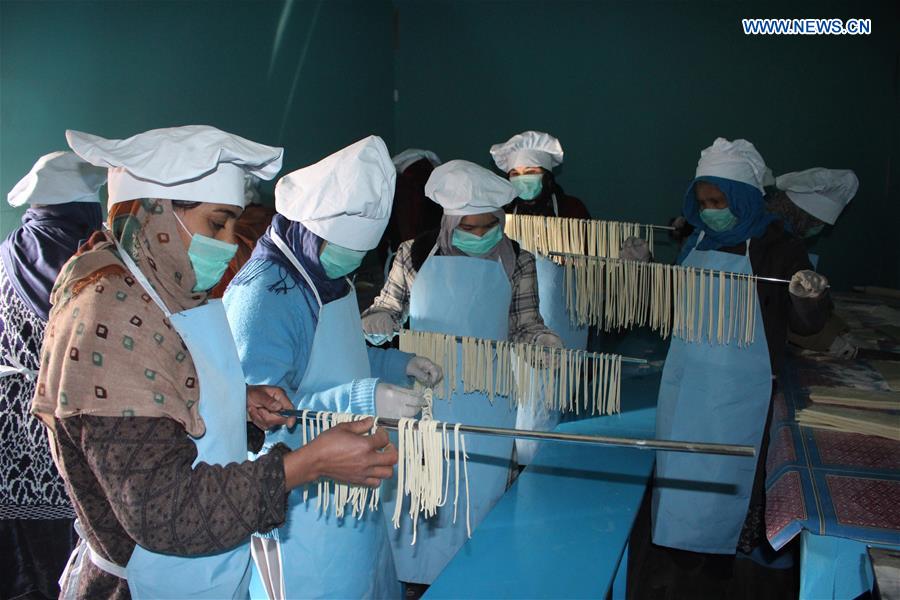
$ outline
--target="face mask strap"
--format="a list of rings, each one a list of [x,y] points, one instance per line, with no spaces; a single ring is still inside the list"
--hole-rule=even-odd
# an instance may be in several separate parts
[[[187,232],[190,237],[193,237],[195,234],[192,233],[186,226],[180,218],[175,210],[173,208],[173,215],[182,228]]]

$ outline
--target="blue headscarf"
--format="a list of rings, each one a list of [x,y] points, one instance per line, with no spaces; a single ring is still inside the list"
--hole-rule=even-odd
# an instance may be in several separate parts
[[[746,183],[714,176],[701,176],[694,179],[685,193],[683,204],[683,215],[688,222],[695,227],[695,232],[686,240],[678,260],[679,264],[696,245],[698,250],[714,250],[737,245],[749,239],[763,236],[770,223],[777,218],[767,211],[762,192],[755,187]],[[726,231],[718,232],[711,230],[700,218],[700,211],[694,189],[698,180],[715,184],[727,198],[731,212],[738,218],[734,227]],[[700,231],[704,231],[704,239],[697,244]]]
[[[275,245],[270,234],[274,232],[282,238],[315,284],[323,305],[342,297],[349,291],[345,278],[333,280],[327,277],[319,259],[319,254],[323,239],[298,222],[292,221],[280,214],[276,213],[267,231],[258,241],[247,263],[231,282],[230,286],[246,285],[273,263],[281,269],[282,279],[268,287],[270,292],[283,293],[296,286],[307,286],[306,281],[298,271]]]
[[[54,205],[36,206],[29,207],[22,217],[22,225],[10,233],[0,246],[0,259],[16,294],[43,320],[47,320],[50,308],[50,295],[61,268],[77,250],[80,244],[88,239],[93,232],[100,229],[102,224],[102,210],[99,202],[71,202]]]

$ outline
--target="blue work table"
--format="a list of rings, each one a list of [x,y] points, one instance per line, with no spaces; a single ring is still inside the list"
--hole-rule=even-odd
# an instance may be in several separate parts
[[[624,588],[624,554],[631,529],[653,468],[654,452],[645,450],[544,442],[532,463],[526,468],[428,590],[425,598],[602,598],[615,584],[617,593]],[[623,410],[621,414],[562,423],[555,429],[560,432],[612,435],[624,437],[653,437],[655,428],[655,404],[659,378],[659,367],[623,367]],[[621,579],[616,577],[621,563],[623,567]]]

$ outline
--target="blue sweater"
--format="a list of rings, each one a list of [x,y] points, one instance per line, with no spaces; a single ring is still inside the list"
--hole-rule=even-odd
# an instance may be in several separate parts
[[[283,279],[282,267],[269,262],[251,261],[244,267],[256,270],[255,276],[244,285],[228,287],[223,299],[227,315],[247,383],[279,386],[284,390],[296,408],[362,414],[374,414],[374,392],[378,380],[408,386],[411,380],[406,374],[406,367],[412,355],[393,349],[367,348],[373,378],[351,381],[327,390],[313,393],[304,392],[300,387],[311,353],[318,317],[318,305],[312,292],[305,284],[269,292],[270,287]]]

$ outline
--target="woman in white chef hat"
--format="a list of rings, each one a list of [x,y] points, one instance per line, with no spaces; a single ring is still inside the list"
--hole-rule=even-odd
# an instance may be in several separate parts
[[[859,186],[858,178],[852,170],[838,169],[813,168],[802,171],[787,173],[779,176],[774,180],[776,192],[767,197],[767,209],[781,218],[787,230],[802,238],[810,238],[820,234],[826,225],[834,225],[839,215],[854,197]]]
[[[548,133],[536,131],[525,131],[491,147],[490,153],[497,167],[506,175],[516,191],[516,199],[504,208],[508,214],[587,219],[591,216],[579,198],[565,194],[552,171],[563,163],[564,153],[560,141]],[[572,325],[567,309],[563,268],[542,256],[536,256],[536,269],[540,299],[540,313],[545,323],[560,336],[567,348],[585,350],[588,344],[589,327]],[[558,412],[549,412],[539,404],[531,411],[522,409],[517,424],[518,428],[552,430],[560,420]],[[537,442],[517,440],[517,458],[520,464],[529,464],[537,448]]]
[[[672,336],[658,393],[656,435],[663,439],[687,439],[753,445],[759,454],[754,458],[707,456],[677,456],[669,452],[658,452],[651,509],[653,543],[666,548],[673,560],[672,589],[693,584],[697,564],[701,561],[724,578],[730,575],[731,563],[738,550],[749,555],[764,542],[763,519],[767,438],[767,417],[770,413],[773,376],[780,370],[789,325],[812,334],[822,328],[832,307],[826,278],[812,271],[803,244],[768,213],[763,199],[765,162],[753,144],[746,140],[718,138],[701,152],[693,179],[684,195],[682,214],[696,228],[682,250],[679,262],[682,266],[791,280],[789,285],[758,280],[754,287],[754,334],[750,344],[691,342]],[[711,297],[718,297],[717,282],[710,290]]]
[[[232,282],[223,298],[248,382],[282,386],[296,408],[376,415],[393,418],[414,416],[422,409],[423,399],[407,387],[413,376],[429,388],[442,379],[441,369],[430,361],[394,349],[366,348],[355,290],[347,276],[359,266],[367,252],[376,246],[389,219],[396,173],[382,138],[369,136],[307,167],[294,171],[280,179],[275,189],[277,214],[249,260]],[[393,565],[385,522],[379,512],[369,512],[359,520],[320,515],[313,497],[305,502],[299,491],[290,495],[287,523],[277,531],[276,539],[253,540],[261,585],[250,588],[253,596],[287,597],[380,598],[401,595]],[[267,446],[283,442],[292,448],[302,445],[300,429],[281,428],[268,433]]]
[[[507,177],[515,189],[516,199],[505,208],[507,213],[550,216],[572,218],[590,218],[590,214],[582,202],[577,198],[566,194],[556,180],[553,170],[563,163],[564,151],[558,139],[548,133],[530,130],[515,135],[505,142],[492,145],[490,153],[496,165]]]
[[[286,422],[277,412],[292,405],[279,388],[246,385],[221,302],[207,300],[207,291],[216,284],[234,253],[233,225],[243,209],[245,172],[270,180],[280,169],[283,149],[264,146],[205,125],[152,130],[121,141],[68,130],[69,145],[83,160],[109,169],[110,232],[97,233],[62,270],[55,288],[32,411],[48,425],[53,453],[78,516],[81,543],[72,556],[63,581],[63,597],[236,598],[247,596],[250,572],[250,534],[278,526],[285,520],[286,491],[322,476],[374,485],[391,474],[396,456],[385,433],[365,436],[373,422],[365,420],[330,432],[299,451],[279,446],[254,462],[247,460],[248,434]]]
[[[53,285],[63,265],[89,236],[103,224],[98,192],[106,181],[106,170],[87,163],[71,152],[54,152],[41,157],[7,195],[11,207],[28,205],[22,217],[21,225],[10,232],[0,245],[0,396],[5,401],[0,417],[0,537],[6,544],[0,552],[6,555],[0,570],[1,593],[8,597],[22,597],[36,592],[43,597],[59,596],[58,581],[76,541],[72,527],[74,513],[63,482],[52,460],[44,427],[30,412]]]
[[[392,336],[407,319],[413,330],[562,347],[562,340],[544,324],[539,312],[534,259],[503,233],[506,216],[502,208],[516,195],[509,182],[484,168],[465,160],[453,160],[435,168],[426,185],[425,194],[444,209],[440,229],[427,232],[400,245],[386,286],[363,316],[363,327],[368,335]],[[392,536],[395,561],[400,580],[429,585],[466,540],[466,528],[453,523],[453,511],[443,508],[425,527],[419,527],[416,546],[410,546],[412,530],[404,520],[399,536]],[[512,452],[512,440],[486,437],[468,440],[472,526],[476,526],[505,491]],[[463,386],[459,382],[453,400],[435,402],[433,418],[444,421],[513,428],[518,413],[505,402],[492,402],[482,393],[462,393]],[[385,500],[385,515],[391,515],[391,500]]]
[[[783,174],[773,179],[775,190],[767,195],[767,210],[781,219],[786,230],[794,232],[797,236],[808,239],[817,237],[824,229],[826,225],[833,226],[843,210],[854,197],[860,183],[852,170],[838,169],[812,168],[802,171]],[[821,332],[813,335],[801,335],[789,330],[788,340],[795,345],[846,359],[854,358],[859,350],[857,344],[848,333],[849,329],[844,321],[833,312]],[[810,253],[810,259],[817,268],[818,256]]]

